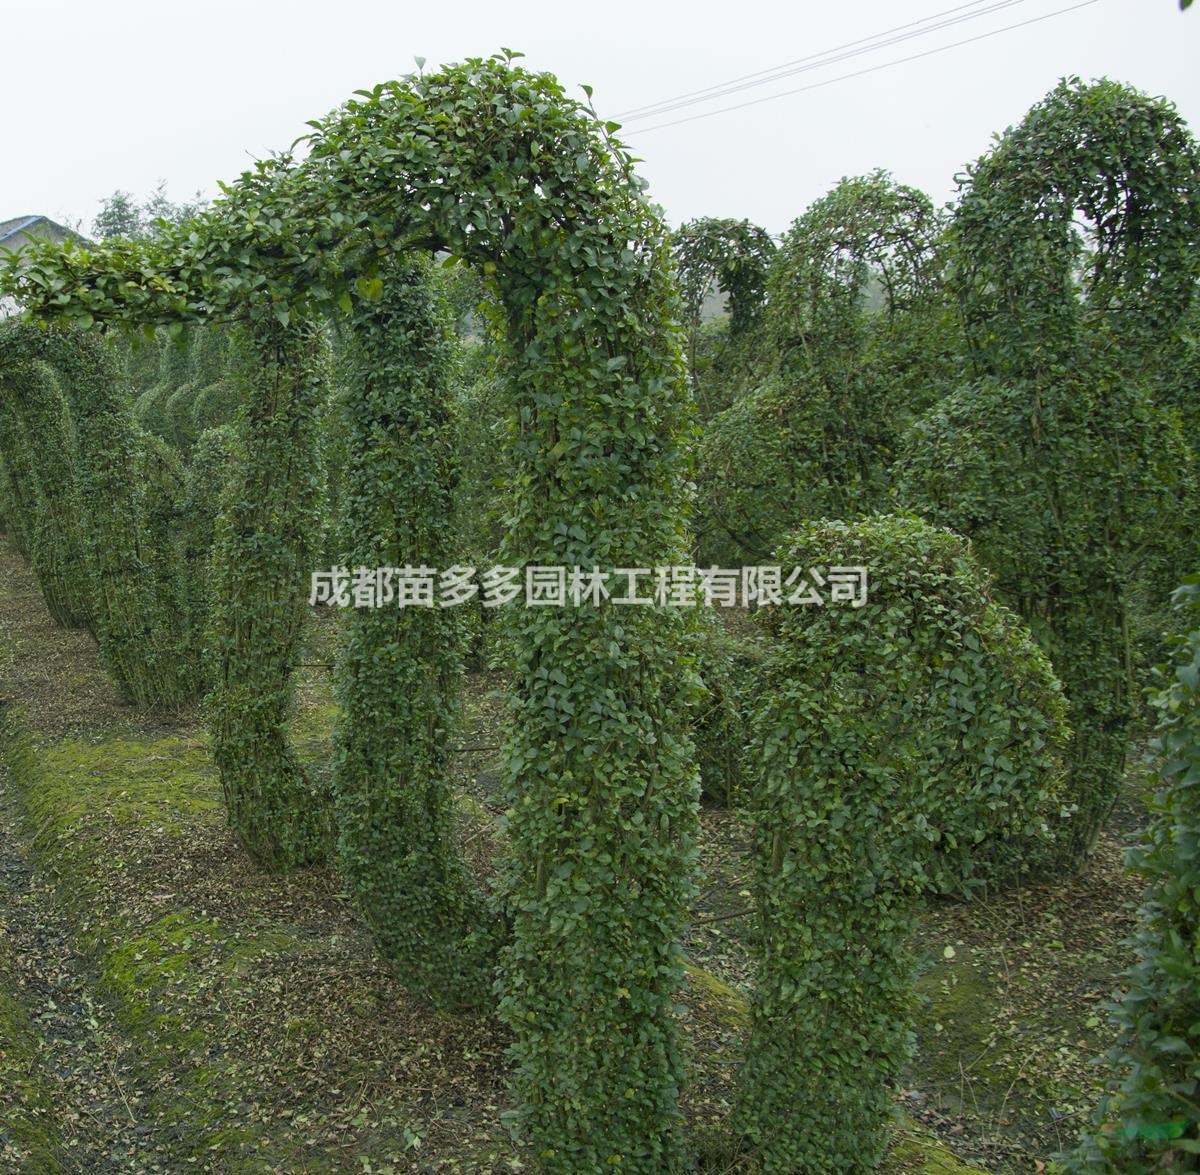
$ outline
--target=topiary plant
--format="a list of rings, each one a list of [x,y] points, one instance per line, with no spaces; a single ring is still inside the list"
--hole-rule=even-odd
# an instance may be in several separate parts
[[[842,182],[805,212],[788,231],[769,271],[762,346],[770,349],[771,366],[761,382],[706,426],[700,458],[698,536],[702,559],[763,562],[790,525],[807,517],[849,517],[885,506],[891,465],[901,434],[914,417],[944,392],[954,343],[941,286],[937,247],[943,224],[927,197],[879,172]]]
[[[760,610],[772,647],[758,682],[760,702],[752,714],[748,769],[757,917],[752,945],[756,966],[751,1029],[734,1123],[767,1171],[874,1171],[887,1143],[889,1090],[910,1047],[911,962],[906,948],[921,890],[969,878],[977,848],[1034,830],[1058,780],[1057,753],[1064,734],[1062,699],[1046,661],[1012,615],[991,600],[988,580],[963,539],[910,518],[883,516],[856,522],[812,522],[798,529],[778,551],[777,564],[827,575],[831,566],[866,567],[869,591],[865,606],[776,605]]]
[[[457,721],[462,669],[462,623],[456,609],[400,605],[389,599],[350,612],[338,658],[334,785],[340,867],[381,948],[405,984],[438,1007],[488,1003],[494,983],[500,923],[475,888],[457,849],[455,808],[450,787],[448,738]],[[446,388],[451,348],[447,320],[420,265],[394,259],[381,265],[382,296],[354,312],[348,324],[347,393],[346,539],[350,566],[374,569],[425,565],[443,569],[454,566],[453,496],[457,429]]]
[[[1176,595],[1181,628],[1172,665],[1162,674],[1153,702],[1159,716],[1157,788],[1150,801],[1152,817],[1145,844],[1127,853],[1127,864],[1149,882],[1133,945],[1139,958],[1127,974],[1129,989],[1111,1012],[1119,1037],[1105,1058],[1111,1074],[1109,1088],[1095,1115],[1096,1130],[1088,1131],[1076,1152],[1063,1158],[1068,1172],[1149,1175],[1153,1172],[1196,1170],[1200,1154],[1200,575],[1194,575]]]

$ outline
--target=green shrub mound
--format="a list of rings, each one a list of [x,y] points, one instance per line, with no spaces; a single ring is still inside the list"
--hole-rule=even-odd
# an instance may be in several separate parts
[[[1063,703],[1047,662],[1014,617],[990,599],[989,583],[963,539],[913,519],[885,516],[854,523],[814,521],[795,532],[777,554],[777,562],[792,568],[867,567],[869,599],[861,609],[845,604],[774,606],[761,613],[773,645],[758,682],[761,701],[751,716],[750,802],[757,920],[752,947],[757,967],[750,1038],[734,1122],[768,1171],[873,1171],[887,1143],[889,1088],[910,1048],[911,967],[906,945],[922,889],[970,880],[977,848],[1010,835],[1032,833],[1058,779],[1058,748],[1063,736]]]

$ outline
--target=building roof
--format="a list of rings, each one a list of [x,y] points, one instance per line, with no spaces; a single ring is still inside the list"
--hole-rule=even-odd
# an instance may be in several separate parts
[[[16,239],[23,235],[27,235],[29,231],[39,225],[49,230],[51,236],[57,239],[73,239],[79,241],[85,240],[77,232],[58,223],[43,215],[28,215],[0,221],[0,249],[8,248],[16,243]]]
[[[38,222],[47,218],[40,216],[24,216],[0,222],[0,243],[13,236],[17,235]]]

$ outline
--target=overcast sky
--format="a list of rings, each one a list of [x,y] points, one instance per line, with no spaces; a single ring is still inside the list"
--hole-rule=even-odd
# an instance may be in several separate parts
[[[284,148],[353,91],[410,72],[417,54],[435,64],[490,54],[505,46],[524,52],[527,67],[554,72],[569,90],[589,82],[598,114],[626,123],[622,136],[644,160],[640,167],[672,224],[703,215],[751,218],[777,234],[841,177],[882,167],[942,202],[953,197],[955,172],[987,150],[992,134],[1015,122],[1064,75],[1107,76],[1173,100],[1195,131],[1200,129],[1200,6],[1181,14],[1176,0],[934,0],[815,2],[607,0],[603,5],[504,0],[431,4],[293,0],[211,0],[203,4],[68,0],[49,8],[9,7],[0,26],[4,161],[0,177],[0,219],[37,212],[88,229],[103,197],[120,187],[142,199],[163,179],[173,199],[216,194],[216,179],[233,179],[255,158]],[[621,118],[626,112],[791,64],[796,73],[657,117]],[[663,124],[802,87],[803,91],[673,126]],[[864,52],[878,34],[904,39]],[[931,23],[959,22],[930,32]]]

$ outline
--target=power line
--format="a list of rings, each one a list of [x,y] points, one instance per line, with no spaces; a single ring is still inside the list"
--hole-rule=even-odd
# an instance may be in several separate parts
[[[800,87],[665,123],[643,128],[631,128],[634,134],[646,133],[680,125],[824,87],[839,82],[863,76],[898,65],[922,59],[1014,30],[1032,25],[1095,4],[1099,0],[1085,0],[1079,3],[1033,18],[942,46],[817,82]]]
[[[971,0],[971,2],[826,50],[774,67],[618,114],[617,118],[629,121],[658,116],[689,105],[711,100],[825,66],[965,22],[1023,3],[1028,0],[994,0],[981,10],[962,14],[964,9],[978,8],[986,0]]]

